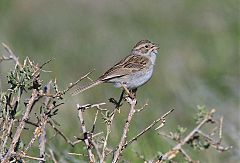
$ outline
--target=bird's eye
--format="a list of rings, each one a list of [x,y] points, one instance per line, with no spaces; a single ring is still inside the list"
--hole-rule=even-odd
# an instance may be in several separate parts
[[[149,48],[149,45],[145,45],[145,48]]]

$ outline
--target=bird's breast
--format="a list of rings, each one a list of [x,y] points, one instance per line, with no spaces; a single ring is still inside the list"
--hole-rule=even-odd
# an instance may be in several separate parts
[[[131,74],[132,75],[125,76],[121,78],[121,81],[125,84],[127,88],[131,90],[132,89],[138,88],[139,87],[143,85],[148,81],[149,81],[152,76],[153,72],[153,65],[151,65],[148,69],[141,71],[136,72]],[[115,82],[114,85],[116,87],[121,87],[121,83],[119,82]]]
[[[156,55],[157,53],[153,51],[150,53],[150,55],[149,59],[150,59],[152,64],[154,65],[156,60]]]

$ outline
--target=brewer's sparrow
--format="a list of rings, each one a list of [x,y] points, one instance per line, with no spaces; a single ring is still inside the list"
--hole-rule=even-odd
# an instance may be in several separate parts
[[[156,58],[158,51],[157,52],[158,47],[153,43],[148,40],[141,40],[134,46],[130,54],[112,67],[101,76],[95,81],[85,86],[77,88],[71,95],[75,95],[99,84],[104,83],[113,83],[115,87],[122,87],[123,84],[128,90],[135,90],[139,87],[146,83],[151,78],[153,71]]]

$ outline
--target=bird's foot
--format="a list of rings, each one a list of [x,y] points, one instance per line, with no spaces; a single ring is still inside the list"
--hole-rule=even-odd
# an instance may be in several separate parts
[[[120,102],[122,101],[118,101],[113,98],[110,98],[109,101],[110,102],[114,104],[116,109],[121,110],[119,109],[123,104]]]

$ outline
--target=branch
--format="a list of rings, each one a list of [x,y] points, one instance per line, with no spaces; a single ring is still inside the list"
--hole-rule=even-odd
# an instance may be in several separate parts
[[[55,157],[55,155],[52,149],[49,149],[50,154],[52,159],[54,163],[58,163],[58,162]]]
[[[45,160],[46,154],[45,155],[46,141],[46,125],[48,120],[48,116],[43,115],[46,114],[42,111],[40,114],[41,118],[40,125],[41,123],[40,131],[41,133],[39,137],[39,157],[44,159]],[[51,109],[48,107],[49,101],[50,103],[50,99],[49,97],[45,97],[44,106],[45,104],[46,108]],[[46,87],[46,91],[49,95],[51,88],[51,81],[49,82],[48,83]],[[39,163],[44,163],[45,161],[41,161],[43,160],[39,161]],[[45,65],[40,66],[42,67]]]
[[[83,131],[84,139],[83,137],[84,141],[84,142],[87,148],[88,154],[89,159],[90,163],[94,163],[95,162],[95,158],[93,154],[91,148],[93,147],[91,147],[89,139],[90,139],[89,136],[88,132],[87,132],[84,119],[83,114],[85,108],[81,106],[78,103],[77,107],[79,111],[77,112],[79,113],[78,116],[80,121],[81,127],[82,133]]]
[[[176,145],[170,150],[167,153],[163,154],[157,162],[160,163],[165,162],[163,161],[171,160],[176,157],[179,152],[181,152],[188,161],[192,160],[182,148],[182,146],[188,143],[192,140],[193,140],[195,135],[198,134],[202,135],[208,142],[212,146],[216,149],[220,151],[225,151],[231,148],[231,146],[229,147],[223,147],[220,145],[221,141],[222,131],[222,118],[220,119],[219,132],[219,141],[216,143],[213,138],[204,133],[200,130],[203,126],[205,124],[209,122],[214,122],[213,115],[214,114],[216,110],[214,109],[213,108],[210,112],[206,113],[205,117],[203,117],[202,121],[183,139],[179,141],[180,142]]]
[[[19,61],[18,58],[17,56],[16,58],[16,56],[13,52],[6,44],[2,43],[2,45],[7,53],[8,56],[2,56],[2,58],[0,58],[0,63],[4,60],[14,60],[17,66],[18,65],[21,69],[22,67],[22,66]]]
[[[95,69],[92,70],[83,76],[78,79],[75,83],[70,83],[70,85],[64,90],[63,90],[62,94],[64,94],[68,91],[73,87],[79,83],[81,81],[86,78],[88,78],[88,77],[91,73],[95,71]]]
[[[172,109],[170,110],[161,117],[154,121],[147,127],[144,129],[138,134],[130,140],[129,141],[125,143],[124,148],[125,148],[129,145],[135,141],[141,136],[149,130],[159,122],[161,121],[161,123],[157,129],[158,129],[164,126],[165,122],[165,120],[166,116],[167,116],[172,112],[173,112],[174,109]]]
[[[39,161],[46,161],[42,158],[40,158],[26,155],[25,153],[21,153],[20,156],[21,157],[22,157],[34,160]]]
[[[18,142],[23,129],[27,120],[28,120],[30,112],[32,109],[36,101],[38,101],[39,97],[37,91],[34,89],[32,93],[32,96],[29,101],[27,105],[26,110],[18,127],[13,138],[13,140],[8,151],[4,157],[2,161],[2,163],[7,163],[9,160],[14,151],[14,149],[16,146],[17,142]]]
[[[63,139],[72,146],[76,145],[68,138],[68,137],[63,134],[63,132],[62,132],[57,128],[56,127],[51,121],[46,122],[55,130],[55,132],[61,136],[62,136]]]
[[[100,163],[104,163],[105,162],[105,158],[107,154],[105,153],[106,151],[107,146],[108,142],[109,136],[111,132],[112,123],[116,113],[118,110],[119,109],[114,109],[114,110],[111,114],[109,119],[107,121],[107,129],[105,138],[103,143],[102,154],[100,161]]]
[[[132,99],[128,97],[127,100],[128,102],[131,106],[128,116],[127,120],[125,124],[122,136],[117,149],[114,153],[113,159],[112,163],[117,163],[120,158],[122,152],[124,148],[124,144],[125,146],[127,136],[129,129],[130,124],[133,116],[135,112],[135,108],[137,101],[136,99]]]

